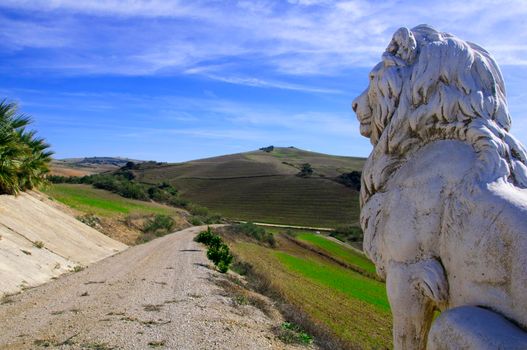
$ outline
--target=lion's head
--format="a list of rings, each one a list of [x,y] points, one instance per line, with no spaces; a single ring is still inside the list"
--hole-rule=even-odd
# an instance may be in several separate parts
[[[442,139],[455,139],[471,144],[481,159],[481,172],[493,177],[484,179],[492,182],[501,177],[518,187],[527,188],[527,153],[521,144],[509,133],[511,122],[508,110],[503,79],[497,64],[486,50],[472,43],[464,41],[450,34],[439,32],[425,24],[409,30],[403,27],[396,31],[380,62],[371,70],[369,87],[353,101],[353,106],[361,125],[360,130],[362,135],[369,137],[374,147],[363,172],[363,182],[361,200],[363,204],[376,192],[380,190],[389,176],[413,151],[430,142]]]

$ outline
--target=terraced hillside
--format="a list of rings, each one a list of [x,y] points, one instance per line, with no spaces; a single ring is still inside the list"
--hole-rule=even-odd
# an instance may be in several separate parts
[[[336,178],[341,174],[362,169],[364,158],[335,156],[311,152],[290,147],[288,148],[275,148],[268,152],[261,150],[174,164],[160,164],[146,163],[138,165],[134,171],[138,181],[149,183],[169,182],[178,188],[184,197],[232,219],[247,220],[272,223],[324,227],[334,227],[346,224],[356,223],[358,219],[358,192],[337,182]],[[311,176],[303,177],[297,176],[304,163],[309,163],[314,171]]]

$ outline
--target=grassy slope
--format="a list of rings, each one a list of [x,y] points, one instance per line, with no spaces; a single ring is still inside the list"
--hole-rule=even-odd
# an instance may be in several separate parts
[[[325,252],[334,258],[348,264],[356,266],[375,275],[376,271],[374,264],[362,254],[352,249],[331,240],[321,235],[310,233],[302,233],[294,237]]]
[[[311,252],[287,241],[279,238],[279,248],[273,250],[253,243],[241,242],[230,242],[234,252],[243,260],[252,264],[258,273],[264,275],[287,301],[303,310],[316,322],[328,327],[338,337],[348,343],[350,347],[368,349],[382,349],[391,347],[391,317],[384,284],[342,267]]]
[[[44,190],[45,193],[74,209],[87,213],[91,213],[105,217],[110,217],[118,215],[136,213],[145,213],[174,215],[177,211],[176,209],[163,205],[124,198],[116,194],[104,190],[96,189],[89,185],[67,184],[55,184]]]
[[[166,181],[170,182],[179,188],[185,198],[205,206],[230,218],[263,222],[322,227],[329,227],[358,222],[358,192],[329,179],[342,173],[361,169],[364,162],[362,158],[343,157],[327,155],[305,151],[294,148],[276,148],[271,152],[256,151],[175,164],[168,164],[150,167],[135,171],[140,181],[151,183]],[[301,178],[296,176],[302,163],[310,163],[315,171],[315,175],[310,178]]]

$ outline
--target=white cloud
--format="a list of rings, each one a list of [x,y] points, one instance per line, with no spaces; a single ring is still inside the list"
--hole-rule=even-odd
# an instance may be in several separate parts
[[[370,66],[379,59],[393,32],[400,26],[411,26],[427,23],[488,48],[501,64],[527,65],[525,43],[527,39],[527,0],[506,0],[498,6],[492,1],[479,0],[463,1],[417,1],[403,2],[393,0],[373,3],[366,0],[326,1],[322,0],[270,1],[263,0],[222,2],[210,0],[182,1],[143,0],[105,1],[71,0],[3,0],[0,6],[22,11],[38,16],[38,20],[30,16],[24,19],[2,19],[4,46],[48,48],[56,54],[55,60],[43,59],[31,62],[33,67],[64,70],[78,74],[98,74],[103,73],[147,75],[184,72],[206,64],[221,67],[226,62],[230,63],[227,71],[215,71],[219,77],[240,84],[267,87],[273,85],[269,79],[264,79],[266,72],[294,75],[337,75],[351,67]],[[252,66],[253,75],[235,74],[238,68]]]

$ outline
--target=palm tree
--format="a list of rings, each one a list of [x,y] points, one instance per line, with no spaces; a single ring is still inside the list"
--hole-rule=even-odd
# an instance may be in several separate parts
[[[49,145],[42,139],[36,137],[36,132],[32,131],[26,131],[27,126],[31,123],[31,119],[27,116],[18,112],[17,104],[11,103],[7,103],[5,100],[0,103],[0,194],[13,194],[40,186],[45,182],[45,174],[49,172],[49,163],[51,159],[52,152],[48,151]]]

